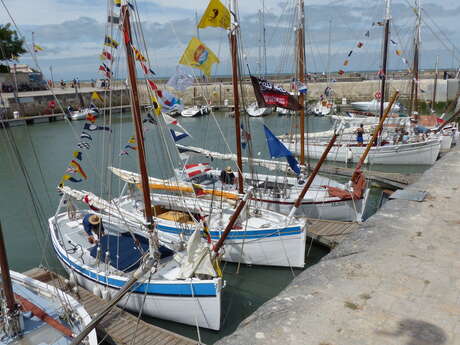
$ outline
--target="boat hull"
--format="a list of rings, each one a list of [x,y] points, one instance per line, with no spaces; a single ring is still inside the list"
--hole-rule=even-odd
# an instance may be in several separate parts
[[[221,322],[221,300],[222,278],[201,281],[196,279],[176,280],[163,279],[159,281],[154,279],[137,285],[132,292],[120,300],[118,306],[136,313],[141,311],[143,315],[200,327],[219,330]],[[113,297],[127,281],[127,277],[104,274],[102,267],[98,269],[79,262],[67,254],[57,239],[52,217],[49,221],[53,246],[59,260],[67,272],[75,277],[78,284],[93,293],[96,289]]]
[[[440,149],[440,139],[433,139],[425,142],[395,145],[391,145],[372,147],[365,162],[371,164],[394,165],[433,165],[439,155]],[[330,150],[326,160],[344,162],[352,162],[357,163],[365,149],[364,145],[361,147],[347,145],[335,146]],[[312,144],[305,147],[311,158],[316,159],[320,158],[326,146],[325,144]],[[299,155],[298,144],[294,152]]]

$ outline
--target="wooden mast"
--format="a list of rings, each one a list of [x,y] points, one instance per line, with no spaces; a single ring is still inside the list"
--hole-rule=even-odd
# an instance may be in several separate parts
[[[6,302],[7,310],[10,316],[15,314],[17,307],[14,296],[10,274],[8,262],[2,229],[0,223],[0,265],[2,281],[2,287]]]
[[[411,91],[411,97],[409,107],[409,116],[412,116],[413,112],[418,112],[418,92],[419,70],[419,66],[420,44],[420,31],[421,19],[420,4],[420,0],[417,0],[417,9],[416,16],[417,14],[416,31],[414,41],[414,52],[412,72]],[[418,117],[418,113],[414,116],[416,120]]]
[[[125,44],[128,67],[131,101],[131,107],[132,115],[135,126],[136,142],[137,140],[139,166],[144,203],[145,214],[144,215],[149,228],[153,227],[153,218],[150,195],[148,180],[148,176],[145,158],[145,150],[140,105],[138,93],[136,73],[135,62],[132,49],[131,47],[132,43],[129,8],[128,5],[123,5],[122,10],[123,24],[123,28]]]
[[[385,0],[386,8],[385,12],[384,31],[384,45],[382,61],[382,68],[380,76],[381,76],[381,86],[380,113],[380,117],[382,117],[384,113],[385,92],[386,86],[387,65],[388,55],[388,45],[390,30],[390,10],[391,0]]]
[[[243,187],[243,166],[242,159],[241,136],[240,111],[239,101],[238,84],[239,73],[238,62],[238,44],[237,39],[238,25],[236,15],[236,0],[232,0],[232,7],[234,19],[229,33],[230,37],[231,58],[232,62],[232,76],[233,96],[235,116],[235,125],[236,147],[237,158],[238,176],[238,190],[240,194],[244,194]]]
[[[299,0],[298,4],[299,8],[299,20],[297,34],[298,56],[298,76],[300,84],[304,84],[305,80],[305,44],[304,21],[304,0]],[[304,108],[305,101],[305,97],[303,93],[298,94],[298,101],[301,107],[299,119],[300,123],[300,164],[305,167],[305,106]]]

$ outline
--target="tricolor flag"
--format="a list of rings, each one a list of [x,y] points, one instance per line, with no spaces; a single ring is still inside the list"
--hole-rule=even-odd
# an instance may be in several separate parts
[[[75,169],[75,171],[81,175],[84,179],[87,179],[87,175],[86,174],[82,168],[79,163],[74,160],[73,159],[70,163],[70,166]]]
[[[132,49],[134,53],[135,59],[136,60],[141,62],[145,62],[146,60],[145,58],[140,51],[141,50],[136,49],[133,45],[132,48]]]
[[[71,175],[70,174],[66,174],[62,177],[60,185],[63,185],[63,182],[67,180],[71,181],[72,182],[77,183],[82,182],[82,179],[77,179]]]

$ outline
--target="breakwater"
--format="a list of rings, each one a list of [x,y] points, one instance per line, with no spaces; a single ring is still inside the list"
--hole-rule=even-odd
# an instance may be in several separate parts
[[[329,345],[384,344],[449,345],[460,344],[460,261],[457,256],[460,243],[460,219],[457,206],[460,202],[460,150],[458,146],[441,159],[407,190],[413,192],[421,190],[429,192],[427,198],[422,202],[403,200],[393,200],[386,203],[381,209],[341,243],[315,266],[299,274],[282,293],[263,305],[253,314],[241,323],[237,331],[218,342],[219,345],[248,344],[288,344]]]
[[[333,88],[337,105],[343,102],[369,100],[373,99],[376,92],[380,89],[379,80],[361,80],[359,81],[343,81],[331,83],[321,82],[312,82],[308,84],[308,92],[307,101],[316,102],[324,92],[325,88],[329,86]],[[54,88],[53,92],[60,103],[64,108],[70,105],[77,107],[81,104],[80,94],[85,105],[90,104],[92,91],[97,91],[105,100],[97,105],[115,107],[129,104],[129,91],[121,80],[113,83],[113,87],[109,89],[94,88],[83,83],[78,94],[73,88]],[[215,106],[221,106],[225,104],[232,105],[233,101],[233,94],[231,82],[224,80],[210,83],[197,84],[190,87],[184,92],[177,92],[166,86],[164,81],[158,83],[159,87],[174,93],[182,99],[185,106],[209,103]],[[12,118],[14,111],[18,111],[21,116],[31,116],[49,114],[57,110],[50,109],[49,102],[53,100],[55,96],[48,90],[43,91],[21,92],[16,97],[12,93],[4,95],[6,110],[5,114],[6,118]],[[436,96],[436,101],[446,103],[456,99],[460,89],[459,79],[438,80]],[[421,79],[419,83],[419,101],[429,103],[433,99],[434,79]],[[408,99],[410,92],[410,81],[406,79],[390,80],[387,84],[388,93],[397,89],[401,92],[401,100]],[[252,84],[246,79],[241,86],[242,94],[247,105],[255,100]],[[144,83],[139,89],[142,103],[149,104],[149,92],[147,87]],[[285,80],[277,80],[287,90],[291,89],[290,83]]]

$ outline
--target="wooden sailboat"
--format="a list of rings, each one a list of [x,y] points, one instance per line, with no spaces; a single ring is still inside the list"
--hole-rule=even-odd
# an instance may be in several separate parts
[[[16,272],[9,270],[2,230],[0,224],[0,262],[2,281],[1,287],[2,295],[0,299],[1,313],[0,344],[40,344],[61,345],[70,344],[73,338],[81,332],[92,319],[80,303],[71,296],[56,288]],[[85,342],[90,345],[98,345],[96,332],[92,331],[85,338]]]
[[[441,142],[439,136],[433,136],[422,140],[414,137],[412,141],[407,142],[387,141],[380,140],[377,144],[371,148],[366,162],[370,164],[395,165],[433,165],[439,154]],[[388,46],[390,30],[390,0],[386,0],[384,28],[384,46],[382,60],[381,87],[380,94],[381,101],[375,104],[375,110],[378,108],[381,118],[385,108],[390,103],[385,101],[388,52]],[[328,160],[343,162],[358,162],[365,149],[364,146],[354,143],[350,143],[345,140],[343,143],[337,144],[331,149],[327,157]],[[308,145],[308,151],[311,158],[319,159],[324,151],[326,146],[326,142],[310,142]],[[305,148],[302,144],[297,143],[294,139],[283,138],[283,141],[289,149],[296,153],[301,155]],[[380,119],[374,118],[372,122],[377,123]]]
[[[100,212],[88,209],[88,198],[78,199],[78,193],[72,193],[71,189],[65,186],[60,187],[63,195],[55,216],[48,219],[53,247],[59,260],[68,272],[72,280],[106,299],[110,299],[128,287],[129,295],[117,297],[116,303],[128,309],[151,316],[196,326],[218,330],[221,323],[221,297],[223,282],[215,270],[210,260],[210,251],[199,239],[198,229],[188,242],[185,250],[176,252],[159,245],[148,184],[141,116],[138,96],[130,18],[130,6],[124,4],[121,8],[122,27],[128,65],[132,113],[135,126],[138,157],[141,179],[143,221],[134,223],[124,214],[118,215],[110,210],[104,213],[101,205]],[[84,230],[83,221],[87,215],[97,216],[98,224],[103,224],[104,231],[100,226],[96,239],[89,240]]]

